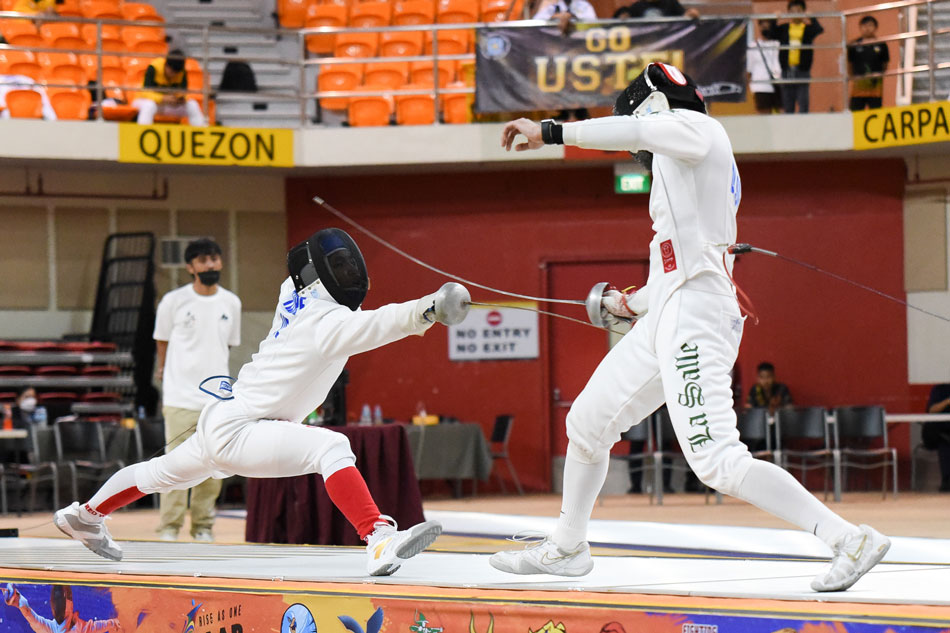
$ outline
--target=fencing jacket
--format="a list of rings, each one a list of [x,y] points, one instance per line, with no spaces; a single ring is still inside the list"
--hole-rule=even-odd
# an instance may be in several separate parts
[[[234,402],[243,407],[249,418],[278,419],[299,422],[323,402],[350,356],[379,347],[413,334],[421,334],[433,324],[422,321],[416,313],[416,300],[403,303],[385,305],[375,310],[351,310],[335,302],[318,282],[304,293],[297,293],[289,276],[281,285],[279,300],[271,329],[248,364],[242,368],[233,387]]]
[[[649,309],[654,310],[662,306],[671,293],[686,281],[703,273],[711,273],[725,278],[732,270],[734,256],[727,254],[725,268],[723,264],[724,245],[734,244],[736,237],[736,213],[741,199],[741,183],[728,136],[719,122],[709,116],[689,110],[677,109],[638,116],[613,116],[563,124],[564,144],[592,149],[633,152],[643,150],[653,152],[653,179],[649,208],[655,234],[650,244]]]

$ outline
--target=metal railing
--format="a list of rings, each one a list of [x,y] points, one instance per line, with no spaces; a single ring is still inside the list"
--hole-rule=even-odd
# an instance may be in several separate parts
[[[143,90],[142,85],[103,86],[103,57],[163,57],[152,53],[103,50],[103,27],[113,25],[163,28],[169,31],[200,34],[200,52],[190,51],[189,57],[199,61],[203,72],[203,83],[200,90],[152,89],[148,91],[200,95],[206,116],[212,97],[219,102],[294,102],[299,106],[295,120],[302,128],[320,121],[309,112],[322,99],[361,96],[397,97],[401,95],[428,94],[432,96],[438,125],[440,96],[450,94],[474,94],[474,86],[448,88],[439,85],[439,61],[474,60],[475,54],[443,55],[439,53],[438,31],[470,30],[502,23],[439,24],[367,28],[321,27],[298,29],[265,29],[158,22],[50,16],[27,16],[10,12],[0,12],[0,20],[11,19],[96,25],[96,42],[92,50],[0,45],[0,51],[17,50],[39,53],[71,53],[96,56],[98,61],[94,104],[101,104],[106,91],[113,88],[129,91]],[[883,72],[861,75],[861,78],[898,77],[897,103],[910,101],[913,76],[927,72],[930,100],[937,99],[938,72],[950,70],[950,60],[938,61],[935,38],[950,34],[950,27],[936,28],[934,22],[934,4],[948,5],[950,0],[900,0],[837,12],[817,12],[804,15],[838,26],[838,41],[797,47],[785,46],[778,49],[815,50],[816,56],[837,53],[837,74],[813,76],[807,79],[772,79],[777,86],[806,82],[820,86],[840,86],[840,108],[847,109],[850,83],[854,78],[847,69],[847,22],[860,16],[897,10],[902,32],[876,38],[873,42],[898,42],[897,67]],[[427,89],[319,91],[312,71],[338,64],[432,61],[433,85]],[[431,54],[409,57],[332,58],[309,56],[306,37],[316,35],[385,32],[423,32],[431,42]],[[238,59],[249,64],[264,63],[296,68],[297,76],[294,87],[251,92],[221,92],[213,89],[210,82],[212,65]],[[212,54],[211,38],[223,34],[259,35],[263,38],[281,37],[296,42],[296,58]],[[738,18],[751,20],[791,18],[792,14],[754,14],[718,15],[700,19]],[[556,24],[552,22],[522,20],[504,23],[505,28],[533,28]],[[923,37],[927,44],[927,63],[917,63],[914,46]],[[925,30],[916,27],[921,6],[928,18]],[[50,88],[75,88],[75,84],[44,82]],[[628,22],[615,20],[599,20],[591,24],[607,26]],[[684,18],[661,18],[650,21],[689,21]],[[98,108],[98,117],[102,118],[102,109]]]

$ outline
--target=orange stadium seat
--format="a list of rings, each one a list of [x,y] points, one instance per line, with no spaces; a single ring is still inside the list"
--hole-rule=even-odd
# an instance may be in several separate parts
[[[82,38],[94,49],[97,38],[97,24],[83,24],[80,28]],[[112,40],[121,40],[121,26],[110,24],[101,24],[101,30],[102,38]]]
[[[56,12],[59,16],[70,17],[83,17],[80,0],[62,0],[55,5]]]
[[[437,19],[438,23],[470,23],[478,21],[479,11],[479,6],[477,0],[438,0],[438,6]]]
[[[389,32],[381,33],[379,51],[380,56],[390,57],[418,56],[422,55],[424,35],[422,31],[403,31],[399,32]]]
[[[395,2],[393,13],[393,25],[399,26],[414,25],[422,25],[435,23],[435,7],[432,0],[403,0]]]
[[[187,80],[187,86],[189,90],[202,90],[204,86],[204,72],[199,62],[195,59],[191,58],[186,58],[185,68]]]
[[[131,2],[123,2],[120,8],[123,18],[128,21],[142,20],[147,21],[164,21],[153,6],[145,3]]]
[[[352,91],[362,83],[363,69],[363,64],[335,64],[321,66],[317,81],[317,88],[319,92],[334,91]],[[320,98],[321,108],[332,110],[345,110],[348,105],[348,99],[344,97]]]
[[[0,31],[7,43],[12,46],[27,47],[44,47],[45,43],[34,24],[30,20],[10,19],[5,20],[0,20]]]
[[[323,27],[346,27],[348,8],[345,4],[326,3],[324,4],[313,4],[308,7],[305,23],[306,28]],[[318,55],[325,55],[333,52],[337,35],[333,33],[317,34],[306,36],[306,42],[307,50]]]
[[[128,85],[138,87],[142,86],[145,74],[154,57],[124,57],[123,59],[126,75],[126,80]]]
[[[87,82],[86,71],[79,63],[78,57],[73,53],[61,52],[63,53],[39,53],[36,57],[39,64],[48,83],[59,84],[70,84],[76,86],[84,86]]]
[[[334,48],[334,57],[351,57],[355,58],[372,57],[376,56],[379,39],[379,33],[342,33],[337,36],[336,42]]]
[[[455,124],[471,123],[472,119],[471,107],[474,100],[474,94],[456,93],[442,95],[441,96],[444,123]],[[449,83],[448,88],[465,88],[466,84],[459,82]]]
[[[85,120],[88,118],[89,108],[91,104],[91,98],[87,90],[80,90],[59,90],[51,91],[49,96],[51,104],[59,119],[68,120]]]
[[[523,0],[481,0],[481,21],[486,22],[506,21],[507,19],[514,20],[518,20],[522,19],[523,5]]]
[[[73,50],[83,50],[89,47],[87,43],[81,36],[79,26],[73,23],[55,22],[50,22],[42,25],[39,32],[46,42],[46,46],[50,47]]]
[[[431,59],[423,61],[410,62],[410,75],[409,79],[412,84],[429,85],[433,85],[434,63]],[[455,62],[451,60],[441,60],[438,65],[439,70],[438,75],[438,82],[440,87],[445,87],[449,82],[454,81],[455,67]]]
[[[99,62],[98,56],[93,54],[84,54],[79,56],[79,62],[86,72],[88,81],[96,81],[97,77]],[[109,55],[103,55],[102,60],[103,69],[117,69],[124,74],[124,70],[120,57]]]
[[[92,1],[82,2],[81,5],[84,17],[92,19],[122,19],[121,11],[118,4],[104,0],[90,0]]]
[[[279,22],[282,27],[296,29],[304,26],[308,4],[308,0],[277,0],[277,10]]]
[[[435,101],[432,94],[416,94],[414,95],[395,95],[396,108],[396,121],[398,125],[432,125],[435,121]],[[423,89],[430,88],[431,84],[427,86],[419,84],[406,84],[403,89]]]
[[[366,1],[353,4],[350,10],[350,26],[361,28],[368,28],[389,26],[392,20],[392,4],[387,1]]]
[[[438,53],[440,56],[445,55],[458,55],[468,53],[470,49],[470,43],[472,40],[472,31],[466,30],[442,30],[436,32],[436,40],[438,44]],[[432,54],[433,50],[432,37],[432,32],[426,33],[426,54]]]
[[[22,64],[27,65],[35,65],[39,70],[35,55],[29,51],[5,50],[0,50],[0,69],[3,69],[6,74],[25,74],[27,73],[17,72],[17,68]]]
[[[381,86],[389,90],[395,90],[399,88],[408,81],[409,69],[409,62],[370,62],[365,65],[363,82],[365,86],[375,85],[376,86]]]
[[[349,125],[353,127],[384,126],[390,123],[393,110],[392,98],[381,95],[374,96],[359,96],[350,98],[348,103],[347,112]],[[372,84],[359,88],[366,91],[384,90],[387,86]]]
[[[25,90],[20,89],[7,92],[5,98],[8,112],[12,118],[30,118],[37,119],[42,118],[42,99],[39,93],[32,90]]]
[[[160,55],[167,55],[168,47],[165,38],[165,29],[161,27],[143,26],[130,26],[122,28],[122,39],[128,50],[141,53],[152,53]]]

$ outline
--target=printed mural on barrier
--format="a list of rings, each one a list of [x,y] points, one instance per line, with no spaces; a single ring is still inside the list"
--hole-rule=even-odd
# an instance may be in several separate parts
[[[494,598],[466,602],[462,597],[431,599],[396,596],[351,596],[261,593],[126,586],[115,587],[11,582],[0,580],[3,602],[0,606],[0,630],[4,633],[69,633],[149,632],[166,633],[493,633],[894,633],[950,633],[950,629],[929,621],[918,626],[901,623],[824,621],[816,614],[777,616],[752,611],[731,615],[650,612],[628,606],[557,602],[556,594],[544,600],[542,592],[531,592],[533,601],[517,602]]]

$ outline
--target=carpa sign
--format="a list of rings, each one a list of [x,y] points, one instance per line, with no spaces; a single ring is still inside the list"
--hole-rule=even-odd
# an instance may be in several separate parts
[[[119,161],[133,163],[223,165],[286,167],[293,166],[293,131],[282,129],[253,129],[218,127],[194,127],[182,125],[140,125],[132,123],[122,123],[119,130]]]
[[[852,112],[854,148],[859,150],[950,141],[950,103],[945,101]]]

